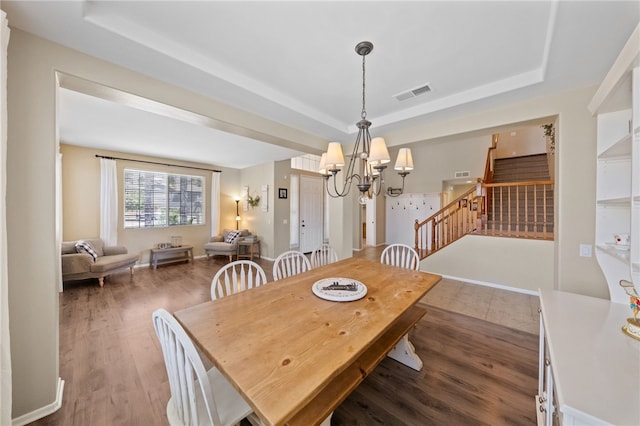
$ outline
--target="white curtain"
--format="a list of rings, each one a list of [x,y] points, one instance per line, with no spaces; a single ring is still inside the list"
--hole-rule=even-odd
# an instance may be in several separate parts
[[[100,220],[100,237],[108,247],[117,245],[118,204],[117,169],[115,160],[101,158],[101,191]]]
[[[219,235],[220,231],[220,172],[212,172],[211,199],[211,236]]]
[[[1,114],[0,125],[0,425],[11,425],[12,393],[11,361],[9,323],[8,286],[8,269],[6,226],[6,176],[7,132],[7,54],[9,37],[10,33],[5,12],[0,10],[0,107]]]

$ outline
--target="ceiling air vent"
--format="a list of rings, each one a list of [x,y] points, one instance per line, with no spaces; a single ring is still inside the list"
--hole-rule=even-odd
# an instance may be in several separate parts
[[[395,95],[394,96],[398,101],[402,101],[430,92],[431,88],[429,82],[421,86]]]
[[[455,178],[463,178],[470,177],[470,171],[456,171],[455,174]]]

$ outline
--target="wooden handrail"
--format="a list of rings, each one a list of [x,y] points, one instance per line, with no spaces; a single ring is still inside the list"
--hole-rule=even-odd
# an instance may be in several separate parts
[[[416,227],[421,226],[430,221],[440,214],[443,210],[447,210],[453,207],[457,204],[464,199],[468,197],[468,195],[476,191],[476,188],[472,188],[468,190],[468,191],[457,198],[423,221],[421,222],[416,221]]]
[[[415,236],[415,248],[422,259],[450,244],[465,235],[471,233],[490,235],[543,239],[553,239],[554,229],[553,216],[553,198],[554,184],[554,180],[537,180],[531,181],[500,183],[482,183],[464,193],[438,211],[422,221],[416,220],[414,224]]]
[[[498,142],[499,138],[499,134],[492,134],[492,145],[488,148],[487,153],[484,175],[482,181],[488,183],[493,181],[493,161],[494,161],[492,153],[497,147]]]
[[[521,186],[544,185],[553,185],[555,180],[539,180],[537,181],[524,181],[516,182],[494,183],[487,183],[482,185],[487,188],[498,187],[514,187]]]
[[[458,239],[462,236],[474,231],[477,226],[477,218],[483,207],[483,203],[476,194],[477,187],[473,187],[466,192],[455,199],[437,212],[421,222],[416,220],[414,224],[415,234],[415,248],[422,259]]]

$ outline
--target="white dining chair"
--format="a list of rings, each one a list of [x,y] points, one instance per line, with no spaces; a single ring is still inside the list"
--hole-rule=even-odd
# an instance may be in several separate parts
[[[328,244],[324,243],[313,251],[311,255],[311,267],[315,268],[339,261],[337,253],[333,247]]]
[[[165,309],[158,309],[152,313],[153,322],[156,333],[161,345],[170,386],[171,396],[167,404],[167,415],[170,425],[201,425],[224,426],[237,424],[243,419],[248,417],[250,423],[255,424],[257,418],[250,407],[243,398],[215,367],[206,371],[193,343],[177,320]]]
[[[278,280],[310,270],[312,265],[304,254],[296,250],[292,250],[283,253],[275,259],[273,269],[273,279]]]
[[[262,267],[258,264],[249,260],[239,260],[227,264],[220,269],[215,275],[211,284],[211,299],[214,300],[242,291],[263,285],[267,283],[266,275]]]
[[[419,258],[418,254],[412,247],[402,244],[391,244],[384,249],[381,255],[380,262],[385,264],[418,271],[419,269]],[[414,345],[410,342],[407,332],[398,343],[386,356],[401,362],[417,371],[421,370],[423,366],[422,360],[416,355]]]
[[[401,267],[406,269],[419,270],[419,255],[412,247],[402,244],[391,244],[384,249],[381,255],[380,262],[384,264]]]

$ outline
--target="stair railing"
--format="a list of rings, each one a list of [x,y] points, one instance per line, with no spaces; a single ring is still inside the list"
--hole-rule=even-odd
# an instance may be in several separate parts
[[[470,233],[485,235],[552,240],[554,237],[554,213],[553,204],[554,180],[520,182],[484,184],[480,183],[423,221],[416,220],[414,224],[415,234],[415,248],[421,260]]]
[[[421,260],[470,233],[486,235],[541,239],[552,240],[554,236],[554,180],[547,180],[501,183],[493,183],[495,152],[498,141],[498,134],[493,134],[492,139],[492,146],[488,148],[484,176],[475,188],[472,188],[422,222],[415,220],[415,248]]]
[[[542,181],[532,181],[501,183],[490,183],[482,185],[483,189],[485,205],[483,209],[486,215],[486,220],[483,220],[483,227],[478,229],[478,233],[490,235],[544,239],[553,239],[554,231],[554,211],[553,207],[554,185],[554,180],[544,180]]]
[[[420,223],[417,219],[414,224],[415,232],[415,248],[422,259],[450,244],[463,236],[476,230],[480,225],[479,220],[484,206],[483,197],[477,195],[477,186],[470,189],[434,214]]]

